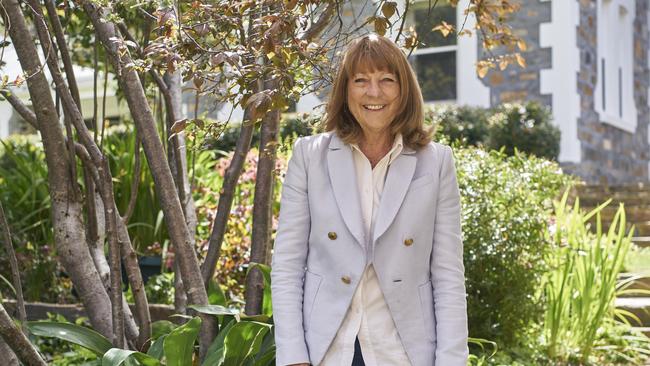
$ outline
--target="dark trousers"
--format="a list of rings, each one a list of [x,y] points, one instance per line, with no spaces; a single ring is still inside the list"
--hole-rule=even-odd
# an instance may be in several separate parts
[[[354,355],[353,359],[352,364],[351,366],[365,366],[365,365],[361,352],[360,344],[358,338],[358,336],[355,340]]]

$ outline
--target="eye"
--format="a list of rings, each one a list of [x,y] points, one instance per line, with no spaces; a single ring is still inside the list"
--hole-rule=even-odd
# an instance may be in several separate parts
[[[354,81],[356,83],[364,82],[368,79],[362,78],[355,78]]]
[[[386,77],[381,80],[383,81],[389,82],[393,82],[395,81],[394,78],[390,77]]]

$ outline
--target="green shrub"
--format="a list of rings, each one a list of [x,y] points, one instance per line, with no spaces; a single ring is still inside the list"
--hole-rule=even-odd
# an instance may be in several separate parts
[[[462,206],[462,225],[464,244],[464,255],[467,283],[470,336],[496,341],[500,349],[510,349],[518,344],[518,339],[532,325],[541,319],[544,307],[536,298],[544,274],[548,267],[545,261],[551,247],[545,235],[551,215],[553,200],[570,181],[553,162],[519,153],[509,157],[504,153],[495,150],[487,152],[481,149],[455,147],[455,152]]]
[[[507,155],[514,155],[514,149],[556,161],[559,153],[560,133],[559,129],[551,124],[551,114],[548,108],[535,102],[530,102],[525,104],[506,104],[493,108],[489,108],[449,105],[435,105],[428,108],[425,117],[426,123],[436,126],[435,133],[436,139],[445,138],[451,141],[458,141],[465,146],[482,146],[489,149],[498,150],[503,148]]]
[[[481,108],[466,106],[461,106],[445,104],[435,105],[428,107],[425,116],[426,124],[431,124],[436,126],[435,139],[438,140],[443,136],[450,141],[458,141],[465,146],[480,146],[484,145],[489,132],[489,124],[490,110],[485,108]]]
[[[551,116],[549,108],[534,102],[530,102],[524,105],[505,104],[495,109],[495,113],[491,117],[490,129],[487,144],[491,149],[499,149],[503,147],[508,155],[512,155],[516,149],[547,159],[557,160],[559,152],[560,130],[550,123]]]

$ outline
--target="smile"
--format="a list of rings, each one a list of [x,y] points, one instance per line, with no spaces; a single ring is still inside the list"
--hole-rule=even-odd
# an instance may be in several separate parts
[[[365,109],[375,111],[383,109],[386,105],[363,105],[363,106]]]

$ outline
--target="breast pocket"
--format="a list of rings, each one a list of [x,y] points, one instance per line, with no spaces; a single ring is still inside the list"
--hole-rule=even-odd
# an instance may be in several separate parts
[[[425,331],[427,336],[431,341],[435,341],[435,319],[434,312],[433,295],[432,284],[431,279],[425,283],[419,286],[418,290],[419,294],[421,310]]]
[[[321,276],[309,271],[306,271],[305,276],[303,290],[303,326],[305,331],[309,328],[311,321],[312,311],[314,306],[315,300],[319,290],[322,279]]]

